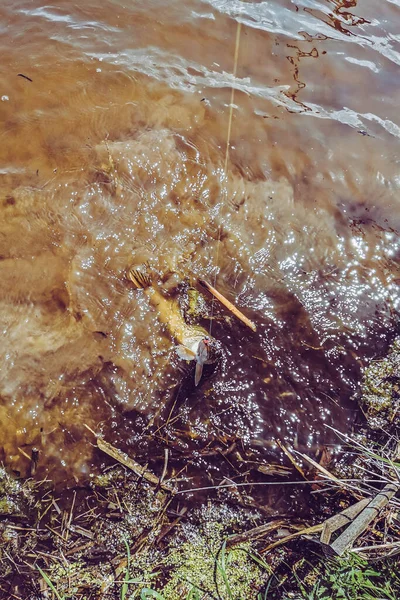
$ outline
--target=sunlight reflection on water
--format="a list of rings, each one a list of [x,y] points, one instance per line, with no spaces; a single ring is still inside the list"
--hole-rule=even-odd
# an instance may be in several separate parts
[[[362,367],[385,350],[396,329],[399,309],[398,113],[397,38],[398,9],[395,3],[317,1],[251,2],[215,0],[124,5],[114,2],[74,4],[66,0],[54,6],[16,0],[0,8],[7,29],[0,31],[0,43],[4,59],[0,72],[2,118],[0,264],[3,287],[0,299],[1,324],[4,338],[0,384],[4,461],[23,471],[27,466],[17,447],[41,447],[38,475],[85,477],[94,457],[84,422],[145,462],[162,460],[164,446],[171,449],[170,466],[179,470],[188,452],[201,454],[237,441],[259,458],[283,461],[276,438],[315,454],[323,444],[334,441],[324,423],[349,430],[357,409],[350,399],[357,392]],[[211,332],[224,344],[224,359],[216,368],[207,366],[199,389],[173,350],[174,344],[145,294],[129,287],[124,276],[135,255],[150,261],[160,284],[174,297],[178,281],[217,278],[218,288],[258,324],[254,335],[216,308]],[[231,467],[212,458],[192,462],[188,475],[213,481],[217,474],[232,476]],[[236,89],[228,173],[223,176],[230,86]],[[231,75],[237,22],[243,23],[237,79]]]

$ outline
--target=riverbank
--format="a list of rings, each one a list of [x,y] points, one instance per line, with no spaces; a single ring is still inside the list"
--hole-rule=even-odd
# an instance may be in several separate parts
[[[208,492],[207,500],[198,501],[193,493],[183,494],[184,487],[176,481],[165,481],[144,469],[138,474],[136,463],[100,440],[97,450],[108,453],[109,465],[101,476],[92,476],[86,484],[69,490],[56,490],[50,481],[21,480],[4,469],[0,471],[1,561],[0,597],[37,600],[49,598],[102,599],[154,598],[160,600],[257,600],[284,598],[323,600],[342,598],[365,600],[381,598],[395,600],[400,595],[400,580],[397,567],[400,550],[399,500],[396,496],[400,470],[400,448],[398,420],[394,417],[398,395],[400,349],[396,341],[387,358],[373,362],[365,372],[359,401],[367,418],[373,409],[373,424],[377,417],[377,395],[385,393],[378,429],[366,420],[351,438],[338,434],[343,446],[340,459],[332,462],[322,453],[318,463],[286,447],[287,469],[268,475],[268,465],[264,465],[265,487],[275,485],[309,488],[310,505],[307,518],[287,514],[271,516],[258,502],[259,486],[226,480]],[[396,489],[389,502],[383,504],[339,556],[337,539],[356,519],[355,506],[360,506],[359,515],[369,500],[376,499],[389,484]],[[335,524],[338,515],[349,515],[346,520]],[[374,403],[370,403],[372,380],[374,384]]]

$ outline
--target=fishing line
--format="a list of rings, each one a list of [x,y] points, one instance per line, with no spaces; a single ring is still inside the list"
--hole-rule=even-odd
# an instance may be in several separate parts
[[[280,486],[313,485],[327,481],[331,481],[328,479],[322,478],[319,480],[291,481],[281,481],[242,483],[230,483],[226,484],[193,488],[180,490],[174,493],[175,495],[203,491],[236,487],[266,486]],[[341,483],[344,483],[348,487],[359,491],[359,488],[350,485],[346,482],[359,482],[360,484],[369,483],[382,483],[382,479],[376,479],[360,480],[353,478],[346,479],[337,480]]]
[[[229,149],[231,136],[233,115],[233,110],[235,91],[234,85],[232,85],[229,109],[228,125],[224,166],[224,177],[225,187],[223,192],[223,196],[226,201],[227,198],[227,170],[229,155]],[[233,78],[236,79],[240,42],[241,26],[241,22],[237,22],[234,59]],[[215,266],[214,282],[213,284],[216,288],[217,273],[218,269],[219,255],[221,236],[221,225],[218,223],[218,229],[217,244]],[[209,334],[211,335],[214,311],[215,298],[213,296],[211,307],[211,316],[209,330]]]

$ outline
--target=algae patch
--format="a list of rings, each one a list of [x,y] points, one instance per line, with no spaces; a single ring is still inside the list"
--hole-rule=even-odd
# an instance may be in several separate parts
[[[210,502],[199,508],[178,504],[170,493],[159,490],[119,466],[92,478],[89,486],[59,495],[55,490],[17,480],[3,470],[0,471],[3,502],[9,501],[0,526],[0,576],[9,588],[18,592],[15,597],[40,598],[50,596],[55,589],[61,598],[114,600],[122,598],[139,598],[149,590],[165,600],[179,600],[198,593],[203,600],[238,600],[257,595],[270,575],[252,557],[250,543],[227,549],[226,544],[230,534],[259,524],[262,517],[256,510],[233,507],[221,502]],[[22,509],[10,510],[18,506],[30,508],[21,519]],[[16,572],[18,576],[17,588],[13,583]]]
[[[394,424],[400,408],[400,338],[396,338],[388,355],[380,360],[372,361],[365,371],[362,386],[362,392],[360,400],[360,406],[364,413],[371,428],[375,430],[379,429],[390,428]]]
[[[210,503],[201,507],[193,516],[195,520],[183,524],[179,532],[171,542],[165,563],[170,569],[169,580],[162,590],[163,597],[169,600],[179,600],[186,597],[193,590],[200,591],[202,598],[218,598],[222,600],[240,600],[251,596],[251,589],[256,597],[256,590],[260,590],[265,584],[269,575],[267,571],[261,567],[253,557],[250,543],[244,543],[237,547],[227,548],[228,535],[243,517],[240,510],[232,508],[225,504],[219,505]]]
[[[34,484],[32,482],[23,484],[22,482],[15,478],[2,467],[0,467],[0,517],[8,516],[16,518],[23,518],[28,516],[30,506],[32,503],[32,498],[31,493]]]

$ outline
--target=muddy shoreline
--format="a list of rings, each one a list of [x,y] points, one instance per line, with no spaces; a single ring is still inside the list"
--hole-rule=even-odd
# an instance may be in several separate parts
[[[1,554],[0,597],[41,599],[46,597],[107,600],[129,597],[175,599],[191,597],[206,599],[258,598],[269,589],[270,598],[288,598],[315,588],[316,575],[334,590],[344,568],[333,548],[346,527],[355,520],[355,515],[333,527],[328,543],[319,541],[322,525],[367,499],[371,501],[391,484],[395,491],[384,510],[378,510],[354,540],[356,548],[344,560],[359,572],[358,578],[368,577],[368,565],[373,564],[389,599],[400,585],[393,571],[400,530],[397,516],[398,420],[392,417],[399,405],[399,345],[397,340],[387,358],[372,363],[364,375],[360,403],[367,418],[350,438],[336,432],[343,446],[337,462],[327,452],[311,463],[293,449],[282,446],[286,464],[254,464],[249,455],[242,458],[252,475],[241,480],[223,479],[214,489],[185,493],[179,480],[162,479],[101,439],[97,438],[97,450],[107,456],[102,475],[92,475],[86,484],[59,494],[50,481],[24,480],[5,470],[0,470]],[[281,494],[287,484],[293,496],[300,487],[303,510],[284,512],[271,509],[271,494]],[[301,588],[293,572],[302,574],[304,580]],[[321,547],[330,561],[320,562]],[[359,593],[351,588],[348,593]]]

